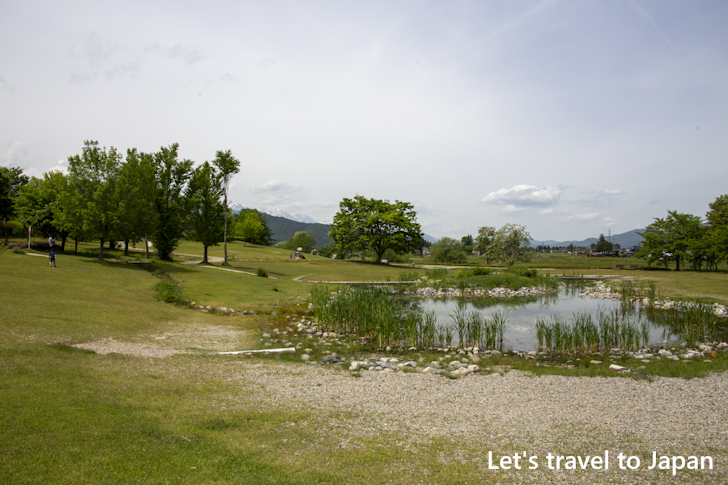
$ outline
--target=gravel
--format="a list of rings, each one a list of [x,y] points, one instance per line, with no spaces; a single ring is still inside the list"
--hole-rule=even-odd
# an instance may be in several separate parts
[[[337,366],[288,363],[232,356],[227,360],[187,359],[167,361],[174,373],[228,382],[234,390],[213,404],[232,411],[231,404],[246,405],[252,398],[267,409],[295,409],[313,413],[327,425],[318,431],[332,446],[356,448],[363,439],[386,440],[394,433],[400,436],[398,443],[414,453],[428,452],[428,444],[448,442],[446,455],[430,457],[446,464],[464,461],[475,464],[485,477],[509,483],[728,483],[725,464],[728,457],[728,372],[699,379],[658,378],[652,381],[621,378],[546,376],[537,377],[518,371],[473,374],[457,379],[419,373],[387,372],[362,372],[359,378]],[[135,343],[121,342],[111,339],[76,345],[102,354],[114,352],[146,357],[163,357],[176,353],[196,353],[208,350],[230,350],[240,341],[242,333],[230,327],[187,327]],[[668,472],[648,469],[655,450],[658,455],[708,455],[713,458],[714,470]],[[610,470],[548,470],[545,454],[602,456],[606,449],[610,454]],[[488,470],[488,450],[498,457],[516,452],[537,455],[538,470]],[[619,469],[617,456],[620,452],[641,457],[642,466],[636,471]]]

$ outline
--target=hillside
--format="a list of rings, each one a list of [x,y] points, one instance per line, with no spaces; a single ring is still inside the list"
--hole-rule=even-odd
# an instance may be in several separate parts
[[[274,242],[286,241],[292,237],[297,231],[305,231],[311,233],[316,240],[318,246],[327,246],[331,240],[327,233],[331,230],[331,225],[318,223],[307,223],[294,221],[286,218],[274,216],[269,214],[263,214],[269,227],[273,234],[273,238]]]

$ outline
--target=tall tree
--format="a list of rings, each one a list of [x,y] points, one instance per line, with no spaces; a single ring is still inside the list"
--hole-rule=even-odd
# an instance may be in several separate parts
[[[221,201],[222,193],[220,182],[220,174],[216,172],[214,167],[206,162],[192,171],[187,187],[185,201],[185,214],[187,223],[193,230],[187,234],[187,238],[202,243],[204,248],[203,264],[208,264],[208,247],[217,245],[223,236],[224,208]]]
[[[371,250],[377,255],[377,262],[381,262],[382,255],[388,248],[398,252],[406,252],[417,248],[422,238],[421,227],[416,221],[416,213],[412,204],[398,201],[391,203],[386,200],[368,199],[361,196],[356,196],[352,199],[344,198],[340,205],[340,210],[335,216],[329,234],[339,248],[349,252]]]
[[[16,203],[17,215],[20,220],[38,230],[46,236],[53,236],[61,239],[61,247],[64,251],[68,232],[61,224],[56,223],[55,216],[59,209],[61,195],[67,183],[67,176],[59,171],[50,171],[44,173],[42,178],[32,177],[28,183],[20,189]]]
[[[228,199],[229,185],[231,177],[239,172],[240,168],[240,163],[237,159],[233,157],[231,151],[229,150],[224,152],[222,151],[216,151],[216,157],[213,162],[220,174],[222,182],[222,187],[224,195],[224,205],[225,209],[224,214],[224,260],[223,265],[228,265],[227,256],[227,225],[229,208],[228,210]]]
[[[690,247],[693,241],[701,238],[701,220],[698,216],[674,211],[668,211],[668,216],[664,219],[656,217],[654,222],[646,227],[644,232],[640,233],[644,239],[642,248],[636,255],[647,257],[650,261],[661,260],[667,269],[668,261],[675,261],[677,270],[684,266],[685,260],[690,258],[691,254]]]
[[[291,250],[297,250],[298,246],[302,248],[302,252],[310,252],[316,245],[316,241],[315,237],[311,234],[305,231],[297,231],[284,245],[285,248]]]
[[[155,202],[157,217],[157,225],[151,237],[160,259],[170,260],[171,254],[177,246],[179,238],[182,237],[182,207],[183,191],[192,169],[193,162],[189,160],[178,160],[179,145],[175,143],[167,147],[161,147],[159,152],[154,153],[153,158],[155,167],[157,186]]]
[[[21,188],[28,183],[28,176],[23,174],[23,170],[18,167],[0,167],[0,217],[3,221],[3,231],[7,240],[8,229],[11,229],[16,226],[9,221],[15,217],[15,201]]]
[[[709,204],[710,209],[706,214],[706,218],[710,226],[707,236],[710,240],[715,252],[715,256],[721,260],[728,258],[728,195],[721,195],[713,202]]]
[[[76,219],[82,221],[83,231],[91,237],[100,240],[99,260],[103,260],[104,242],[109,240],[116,231],[118,219],[118,204],[116,188],[117,179],[122,157],[112,146],[109,150],[99,148],[97,141],[85,141],[82,154],[69,157],[68,180],[69,191],[64,192],[64,196],[72,200],[62,205],[70,210],[76,211]]]
[[[120,169],[117,186],[117,198],[119,202],[119,219],[118,232],[120,239],[124,241],[124,251],[127,256],[129,243],[140,241],[144,236],[146,250],[145,255],[148,259],[148,246],[147,242],[149,234],[156,227],[157,215],[155,208],[156,193],[158,188],[155,176],[155,168],[152,154],[139,153],[135,148],[127,150],[126,162]]]

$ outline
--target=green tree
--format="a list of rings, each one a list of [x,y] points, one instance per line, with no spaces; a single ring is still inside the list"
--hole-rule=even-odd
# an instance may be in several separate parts
[[[496,259],[505,263],[510,266],[517,262],[525,262],[530,260],[532,255],[531,249],[529,245],[532,239],[525,226],[510,224],[506,224],[496,231],[493,244]]]
[[[245,246],[246,241],[253,243],[259,240],[263,232],[264,227],[257,212],[251,210],[241,214],[242,217],[239,217],[234,226],[234,234],[243,240]]]
[[[124,241],[124,254],[128,255],[129,242],[135,243],[144,237],[145,243],[145,255],[148,259],[148,235],[153,231],[157,221],[157,213],[155,209],[155,203],[157,188],[154,160],[151,154],[140,153],[134,148],[127,150],[126,161],[120,170],[117,185],[117,200],[119,200],[119,224],[117,229],[120,239]]]
[[[61,195],[67,183],[67,177],[60,171],[50,171],[44,173],[42,178],[32,177],[27,184],[20,189],[16,201],[16,208],[18,219],[37,230],[46,236],[52,236],[61,238],[61,246],[64,251],[68,231],[55,221],[55,214],[59,209]]]
[[[447,237],[443,237],[431,245],[430,250],[430,260],[436,263],[464,263],[466,260],[466,256],[463,251],[463,244],[454,239]]]
[[[495,227],[485,226],[478,229],[478,233],[475,239],[475,244],[485,261],[488,265],[490,260],[495,258],[495,247],[494,245],[496,233],[497,232]]]
[[[709,240],[714,252],[714,257],[720,260],[728,259],[728,195],[721,195],[713,202],[709,204],[710,209],[706,214],[706,219],[710,226],[706,236]]]
[[[398,201],[391,203],[385,200],[369,199],[356,195],[353,199],[344,198],[340,205],[340,210],[335,216],[329,234],[338,247],[348,252],[372,250],[376,255],[377,262],[381,262],[382,256],[387,249],[391,249],[397,252],[407,252],[417,248],[422,238],[421,227],[416,221],[416,214],[412,204]]]
[[[285,243],[284,248],[291,250],[297,250],[298,246],[302,248],[302,252],[310,252],[316,245],[316,241],[313,235],[305,231],[298,231]]]
[[[691,244],[702,237],[701,228],[701,221],[699,217],[690,214],[680,213],[676,211],[668,211],[668,216],[664,219],[656,217],[654,222],[646,227],[645,232],[639,234],[643,236],[644,240],[642,249],[636,255],[644,257],[651,261],[661,260],[667,269],[669,261],[675,261],[676,270],[684,269],[684,262],[691,257]]]
[[[208,264],[208,247],[217,245],[223,237],[224,229],[224,217],[225,209],[221,201],[222,189],[220,182],[220,174],[216,172],[214,167],[206,162],[192,171],[186,190],[186,196],[184,202],[186,221],[193,230],[186,235],[188,239],[202,243],[204,248],[203,264]]]
[[[0,217],[5,221],[10,221],[15,216],[15,202],[21,187],[25,186],[29,182],[29,178],[22,174],[22,170],[18,167],[0,167]]]
[[[169,260],[171,254],[178,245],[178,241],[182,236],[182,217],[183,191],[192,169],[193,162],[189,160],[178,160],[179,145],[175,143],[167,147],[163,147],[153,155],[157,185],[155,203],[155,208],[157,216],[157,225],[151,237],[158,254],[161,259]]]
[[[227,150],[228,151],[217,151],[216,156],[213,162],[218,169],[222,183],[222,188],[224,196],[224,205],[225,209],[224,214],[224,260],[223,265],[228,265],[227,256],[227,226],[229,209],[228,206],[228,201],[229,185],[231,177],[239,172],[240,168],[240,163],[237,159],[233,157],[231,151]]]
[[[90,237],[100,241],[99,260],[103,260],[104,241],[110,241],[117,228],[118,216],[118,204],[116,188],[117,179],[122,157],[112,146],[107,152],[106,148],[100,149],[97,141],[85,141],[82,154],[69,157],[68,180],[68,190],[63,192],[63,196],[71,199],[65,203],[61,201],[65,209],[75,211],[75,220],[82,223],[83,232]]]
[[[595,246],[595,250],[600,253],[602,252],[606,252],[611,251],[613,247],[612,243],[606,240],[603,234],[600,234],[600,235],[597,242]]]

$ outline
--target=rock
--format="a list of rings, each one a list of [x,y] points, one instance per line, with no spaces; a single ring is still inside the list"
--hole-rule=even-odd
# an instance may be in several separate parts
[[[668,356],[666,358],[671,360],[678,361],[680,360],[678,356],[672,355]]]
[[[666,349],[661,349],[658,351],[658,355],[669,357],[673,355],[672,352]]]
[[[457,377],[464,376],[470,373],[470,371],[465,367],[464,367],[456,370],[451,373],[454,376],[459,376]]]
[[[617,372],[625,372],[629,371],[629,369],[625,367],[615,364],[611,364],[609,367],[610,370]]]
[[[304,361],[306,361],[310,360],[311,356],[306,353],[305,353],[301,355],[301,359]]]
[[[341,358],[335,353],[333,353],[326,356],[321,360],[324,362],[337,363],[341,361]]]
[[[461,362],[457,360],[452,360],[448,365],[449,368],[454,369],[458,366]]]
[[[591,359],[590,364],[598,365],[604,363],[601,361],[596,360],[592,360]]]
[[[411,347],[407,350],[413,351],[417,351],[417,347],[413,347],[415,346]]]
[[[491,351],[490,356],[495,357],[501,356],[503,355],[500,351],[496,350],[492,350],[494,351]]]
[[[356,361],[354,362],[352,362],[349,368],[350,371],[359,371],[361,368],[360,363]]]
[[[481,369],[478,365],[472,364],[467,367],[467,368],[470,373],[476,373],[481,371]]]
[[[429,367],[425,367],[422,372],[425,373],[432,373],[436,372],[437,369],[427,366]]]

